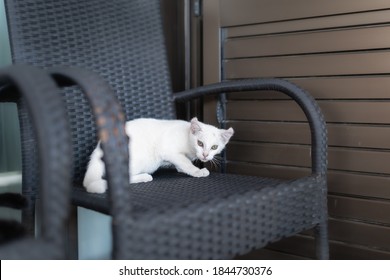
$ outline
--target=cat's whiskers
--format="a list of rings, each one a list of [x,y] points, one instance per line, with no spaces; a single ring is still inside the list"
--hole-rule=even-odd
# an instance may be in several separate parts
[[[211,166],[215,169],[219,169],[220,166],[222,161],[222,157],[218,156],[214,156],[214,158],[210,160],[210,162]]]

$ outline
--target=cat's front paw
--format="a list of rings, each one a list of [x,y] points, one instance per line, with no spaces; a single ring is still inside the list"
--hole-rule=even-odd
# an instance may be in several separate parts
[[[130,183],[144,183],[149,182],[153,180],[153,177],[149,174],[145,173],[141,173],[143,174],[139,174],[131,176],[130,181]]]
[[[207,177],[210,173],[207,168],[203,168],[198,170],[192,175],[195,177]]]

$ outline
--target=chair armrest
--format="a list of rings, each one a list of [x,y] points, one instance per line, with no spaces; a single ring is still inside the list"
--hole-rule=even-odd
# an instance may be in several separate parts
[[[264,90],[270,90],[282,92],[292,98],[301,108],[304,112],[309,123],[311,131],[311,148],[312,170],[313,175],[321,175],[325,176],[327,171],[327,130],[324,118],[320,108],[312,96],[294,84],[285,80],[279,79],[247,79],[249,80],[228,81],[204,86],[174,94],[174,100],[177,102],[184,102],[196,98],[209,95],[216,95],[229,92]]]
[[[54,252],[52,257],[65,258],[65,243],[64,234],[70,206],[71,158],[70,135],[64,105],[60,97],[60,90],[46,72],[31,66],[14,65],[0,70],[0,87],[4,85],[11,90],[14,98],[23,98],[27,108],[37,140],[39,171],[39,181],[41,198],[41,220],[42,228],[39,238],[48,244],[53,245]],[[12,251],[2,251],[0,255],[9,258],[26,258],[33,255],[38,258],[47,258],[39,251],[21,246],[16,249],[12,245]],[[0,92],[0,96],[5,92]]]
[[[126,240],[130,234],[128,224],[131,212],[131,195],[129,189],[125,188],[129,182],[129,170],[128,166],[129,162],[128,137],[125,131],[125,118],[121,108],[113,92],[106,82],[97,74],[78,68],[58,68],[54,69],[48,69],[52,76],[60,87],[74,85],[78,85],[86,96],[92,109],[94,116],[103,153],[103,158],[106,168],[106,175],[109,186],[108,191],[108,197],[110,205],[110,213],[115,220],[113,223],[113,229],[114,251],[118,254],[113,257],[121,259],[126,253],[126,248],[121,244],[127,244]]]

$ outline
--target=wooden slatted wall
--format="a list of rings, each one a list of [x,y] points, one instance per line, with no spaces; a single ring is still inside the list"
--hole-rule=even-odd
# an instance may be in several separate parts
[[[390,259],[390,1],[371,1],[345,0],[341,1],[283,0],[206,0],[204,4],[204,83],[214,82],[220,79],[231,79],[261,77],[278,77],[290,80],[308,91],[317,99],[328,123],[329,137],[329,198],[331,258],[340,259]],[[228,172],[287,178],[308,174],[310,165],[309,130],[303,114],[294,103],[283,95],[272,92],[262,93],[228,94],[227,112],[228,124],[234,128],[236,133],[227,150]],[[253,253],[250,258],[312,258],[314,254],[310,232],[276,244],[264,250]],[[214,110],[215,102],[209,100],[205,105],[205,119],[211,122],[215,121]]]

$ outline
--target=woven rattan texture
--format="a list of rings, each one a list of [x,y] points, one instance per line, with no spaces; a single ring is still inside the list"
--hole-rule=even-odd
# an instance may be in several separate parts
[[[139,117],[173,118],[174,110],[170,93],[170,81],[166,59],[161,20],[159,16],[159,1],[127,0],[117,0],[113,1],[99,0],[82,1],[76,0],[47,0],[25,1],[6,1],[9,24],[9,29],[13,55],[13,61],[17,63],[28,63],[46,68],[54,66],[77,66],[97,72],[111,85],[125,112],[126,119],[131,119]],[[65,91],[65,95],[72,132],[73,146],[75,161],[75,174],[76,180],[80,180],[84,173],[88,157],[96,143],[96,134],[90,110],[84,96],[74,89]]]
[[[313,177],[309,177],[294,181],[285,182],[277,180],[227,174],[226,175],[213,173],[207,178],[191,178],[185,175],[173,174],[157,175],[155,180],[149,183],[130,185],[129,188],[135,203],[133,212],[135,220],[132,226],[131,235],[131,245],[127,258],[153,259],[220,259],[233,257],[237,254],[242,254],[281,238],[311,228],[321,221],[324,182]],[[102,204],[106,203],[103,195],[93,195],[93,200]]]

